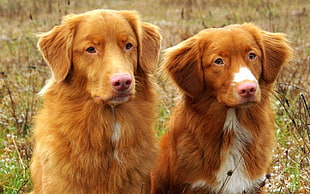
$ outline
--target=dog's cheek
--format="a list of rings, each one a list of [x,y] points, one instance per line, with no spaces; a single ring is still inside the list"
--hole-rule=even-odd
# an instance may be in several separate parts
[[[88,69],[89,64],[87,63],[90,63],[88,59],[82,56],[79,56],[79,53],[75,53],[72,61],[74,74],[75,77],[79,77],[80,80],[83,80],[88,77],[89,76],[87,76],[89,72]]]
[[[229,105],[227,106],[232,106],[236,105],[238,100],[236,95],[235,86],[231,84],[223,84],[217,89],[216,90],[216,96],[220,104]]]
[[[209,66],[204,68],[204,81],[209,94],[212,95],[216,95],[215,91],[219,91],[223,90],[222,87],[223,87],[225,83],[225,78],[223,81],[223,72],[221,68]]]
[[[223,68],[216,67],[212,67],[205,71],[204,77],[205,76],[206,87],[207,89],[207,95],[209,95],[217,99],[217,101],[221,104],[229,105],[233,105],[237,104],[237,100],[235,95],[234,97],[235,90],[234,87],[231,83],[232,78],[227,75],[223,73]]]
[[[262,76],[262,73],[263,63],[261,58],[260,58],[256,61],[257,62],[253,64],[249,64],[249,68],[256,79],[256,80],[260,80]]]
[[[90,94],[94,97],[94,96],[98,96],[102,98],[103,99],[105,99],[112,95],[112,88],[110,82],[110,73],[99,70],[94,68],[88,71],[86,85],[87,83],[87,89]]]
[[[138,57],[137,50],[135,50],[127,57],[126,58],[126,63],[127,63],[129,68],[132,73],[137,72],[138,64]]]

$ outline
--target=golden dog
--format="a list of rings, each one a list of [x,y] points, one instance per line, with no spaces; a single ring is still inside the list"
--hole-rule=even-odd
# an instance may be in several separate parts
[[[154,83],[152,74],[155,70],[160,48],[161,37],[156,26],[147,23],[141,22],[136,12],[130,11],[94,10],[83,14],[66,16],[61,24],[41,36],[38,45],[53,74],[52,78],[42,91],[44,102],[43,108],[36,117],[34,132],[35,146],[31,166],[31,176],[34,186],[34,193],[50,193],[54,194],[75,193],[149,193],[150,183],[150,171],[154,164],[157,151],[155,134],[153,130],[156,110],[156,97],[154,93]]]
[[[171,194],[190,193],[260,193],[266,177],[269,178],[268,171],[271,162],[274,143],[274,122],[272,112],[270,108],[270,99],[274,83],[282,66],[288,61],[291,55],[291,50],[283,34],[266,32],[251,24],[243,25],[231,25],[224,28],[215,28],[202,31],[196,35],[167,50],[162,67],[181,90],[183,98],[175,108],[168,124],[168,131],[162,138],[160,156],[152,174],[152,193],[167,193]]]

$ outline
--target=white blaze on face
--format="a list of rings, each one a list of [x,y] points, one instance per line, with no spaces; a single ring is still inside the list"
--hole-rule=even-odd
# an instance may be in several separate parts
[[[234,76],[233,82],[238,83],[246,80],[253,81],[257,83],[257,79],[255,77],[249,69],[245,67],[241,67],[243,68],[240,68],[239,72],[235,73]]]

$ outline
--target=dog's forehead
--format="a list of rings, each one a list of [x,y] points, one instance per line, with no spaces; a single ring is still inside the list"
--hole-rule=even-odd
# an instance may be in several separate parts
[[[100,12],[93,15],[88,15],[90,16],[85,15],[81,22],[83,27],[90,27],[95,29],[102,30],[106,31],[110,29],[116,31],[114,30],[126,28],[127,30],[132,29],[128,21],[124,18],[120,16],[120,15],[103,12]]]
[[[110,37],[112,38],[113,36],[118,37],[130,36],[135,37],[135,33],[133,29],[127,20],[120,16],[116,14],[111,13],[102,11],[103,12],[97,12],[93,14],[89,15],[84,15],[84,16],[81,20],[78,26],[77,33],[81,32],[82,36],[83,34],[83,39],[90,39],[100,37],[104,38],[105,37]]]
[[[208,30],[201,34],[199,39],[202,43],[200,44],[203,49],[203,61],[213,60],[213,57],[224,56],[228,57],[229,56],[243,56],[250,51],[254,51],[257,55],[261,55],[261,50],[260,46],[257,42],[255,36],[246,30],[242,28],[234,27],[229,28],[216,28]]]
[[[219,47],[219,49],[227,49],[236,46],[240,48],[243,47],[251,47],[256,46],[255,36],[241,26],[233,25],[232,26],[228,26],[223,28],[215,28],[209,29],[205,31],[201,34],[201,38],[207,42],[209,46]]]
[[[236,38],[241,36],[246,37],[252,37],[252,34],[241,26],[242,25],[231,25],[221,28],[211,28],[201,31],[201,33],[198,33],[202,36],[200,37],[209,37],[214,40],[219,40],[231,37],[236,37]]]

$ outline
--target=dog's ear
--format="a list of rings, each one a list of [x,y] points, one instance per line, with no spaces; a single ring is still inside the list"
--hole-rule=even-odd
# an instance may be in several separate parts
[[[142,33],[141,34],[142,39],[140,51],[140,65],[143,71],[149,73],[155,73],[159,56],[161,45],[161,36],[159,32],[157,27],[151,24],[143,22],[141,22]]]
[[[263,53],[262,62],[262,79],[267,83],[271,83],[275,82],[280,71],[283,65],[284,65],[290,60],[292,55],[292,51],[284,34],[280,33],[273,33],[264,31],[252,24],[245,24],[241,26],[248,31],[255,37],[257,42],[261,48]]]
[[[262,31],[263,43],[263,55],[264,53],[263,62],[263,70],[262,74],[263,80],[267,83],[271,83],[275,82],[282,67],[285,64],[291,59],[292,53],[291,49],[286,38],[284,34],[280,33],[273,33]]]
[[[74,35],[75,28],[76,24],[73,21],[74,15],[69,15],[64,17],[64,19],[60,25],[55,27],[50,31],[41,35],[38,42],[38,47],[49,66],[52,72],[54,78],[58,83],[64,80],[68,74],[71,66],[72,54],[72,47]]]
[[[198,35],[196,35],[184,41],[173,47],[166,50],[164,54],[164,58],[163,62],[161,66],[161,71],[166,71],[173,80],[180,88],[185,94],[193,98],[201,93],[204,87],[203,78],[203,71],[201,63],[201,48],[199,48],[199,39]]]
[[[160,51],[161,43],[161,36],[157,27],[154,25],[144,22],[140,22],[140,20],[137,12],[133,11],[121,11],[120,13],[125,17],[133,29],[135,33],[139,43],[138,48],[139,64],[138,68],[141,68],[142,71],[146,73],[154,73],[156,70],[156,68]]]

